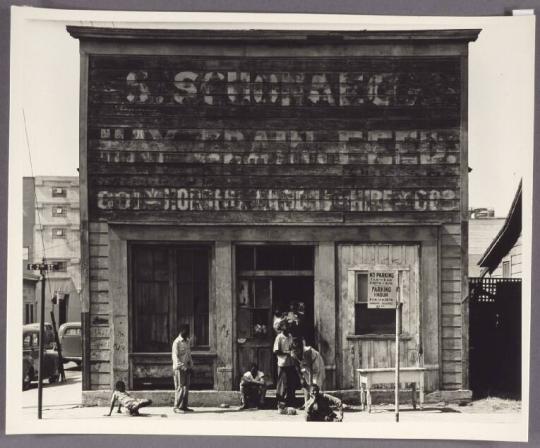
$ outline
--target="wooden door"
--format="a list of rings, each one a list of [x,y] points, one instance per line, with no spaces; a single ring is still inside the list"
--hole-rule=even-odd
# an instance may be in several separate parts
[[[253,362],[257,363],[259,369],[265,373],[269,384],[273,384],[272,365],[272,347],[274,335],[272,324],[272,280],[268,278],[239,278],[237,293],[237,335],[238,357],[238,381],[243,373],[247,371]]]
[[[395,310],[368,310],[366,301],[361,299],[362,276],[372,270],[394,270],[399,272],[399,283],[401,291],[402,309],[402,332],[400,348],[402,366],[417,366],[421,361],[422,345],[420,305],[419,246],[412,244],[343,244],[338,246],[339,274],[339,329],[342,347],[342,387],[347,388],[356,387],[356,368],[388,368],[394,366],[395,356]],[[370,320],[372,325],[366,326]]]

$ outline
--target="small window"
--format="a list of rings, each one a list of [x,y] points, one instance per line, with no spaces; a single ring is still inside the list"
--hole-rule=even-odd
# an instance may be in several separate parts
[[[32,339],[32,335],[30,334],[28,334],[23,337],[23,348],[27,348],[25,349],[31,348]]]
[[[29,248],[27,247],[23,247],[23,260],[27,261],[29,258]]]
[[[25,324],[33,323],[33,308],[34,308],[33,304],[27,304],[29,303],[25,304],[25,314],[24,318]]]
[[[81,329],[79,328],[69,328],[65,331],[64,335],[69,336],[76,336],[81,335]]]
[[[374,334],[395,334],[395,310],[391,309],[371,309],[367,307],[368,295],[368,272],[358,272],[356,276],[355,320],[355,335]]]
[[[508,278],[511,276],[510,273],[510,262],[508,261],[504,261],[502,267],[502,276],[506,278]]]
[[[67,196],[67,192],[66,188],[60,187],[53,187],[52,190],[52,197],[65,197]]]
[[[60,272],[67,272],[67,261],[62,261],[54,260],[56,261],[51,261],[51,263],[56,265],[57,269],[56,267],[55,271]]]
[[[53,206],[52,211],[52,216],[55,217],[61,217],[66,216],[66,208],[62,206]]]
[[[64,228],[53,228],[52,231],[52,237],[53,239],[58,238],[65,238],[66,236],[66,232]]]

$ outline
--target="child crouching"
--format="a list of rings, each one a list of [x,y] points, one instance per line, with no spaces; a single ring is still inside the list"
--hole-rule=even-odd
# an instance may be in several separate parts
[[[126,391],[126,387],[124,381],[116,381],[115,388],[111,397],[111,404],[109,413],[105,416],[110,416],[111,415],[115,405],[118,403],[118,408],[117,412],[121,414],[121,406],[125,407],[129,412],[131,416],[136,416],[140,415],[138,411],[140,408],[148,406],[152,404],[152,401],[149,399],[137,399],[133,397]]]

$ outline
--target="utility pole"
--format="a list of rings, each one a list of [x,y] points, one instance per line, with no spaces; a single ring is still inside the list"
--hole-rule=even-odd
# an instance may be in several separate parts
[[[38,383],[38,419],[42,419],[42,396],[43,376],[44,354],[44,337],[45,291],[45,284],[46,278],[45,273],[50,270],[57,270],[58,268],[57,264],[50,263],[50,264],[45,263],[45,258],[43,258],[42,263],[31,264],[26,265],[28,270],[39,270],[41,278],[41,292],[40,315],[39,338],[39,360]]]

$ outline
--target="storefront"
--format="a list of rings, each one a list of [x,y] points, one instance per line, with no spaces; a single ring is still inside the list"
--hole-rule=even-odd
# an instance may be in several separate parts
[[[84,393],[88,397],[122,379],[134,390],[170,390],[172,383],[170,348],[181,324],[190,324],[195,365],[193,389],[225,391],[237,390],[239,375],[254,361],[273,378],[275,368],[272,350],[274,313],[301,306],[304,318],[303,336],[319,349],[326,363],[326,389],[356,389],[356,368],[393,366],[395,320],[392,312],[367,308],[367,275],[376,268],[396,271],[403,302],[402,365],[426,367],[428,390],[467,390],[468,317],[461,304],[467,292],[467,45],[476,39],[479,30],[352,32],[137,30],[67,27],[81,43],[81,94],[80,163],[84,341],[85,346]]]

